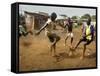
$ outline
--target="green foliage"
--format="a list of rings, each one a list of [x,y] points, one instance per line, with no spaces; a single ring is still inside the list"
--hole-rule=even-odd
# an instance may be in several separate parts
[[[96,21],[96,15],[92,15],[91,18],[93,21]]]
[[[90,14],[83,14],[85,15],[81,16],[81,19],[86,19],[90,18]]]
[[[77,19],[77,16],[72,16],[72,19]]]

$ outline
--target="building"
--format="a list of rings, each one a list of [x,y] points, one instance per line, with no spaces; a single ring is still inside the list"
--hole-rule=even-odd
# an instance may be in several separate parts
[[[38,30],[39,29],[44,25],[48,18],[48,14],[43,12],[40,12],[36,13],[24,11],[25,15],[25,24],[28,32],[29,31]]]

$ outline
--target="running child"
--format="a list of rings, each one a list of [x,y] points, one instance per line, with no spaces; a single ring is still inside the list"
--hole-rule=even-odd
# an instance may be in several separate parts
[[[65,45],[66,47],[66,42],[70,35],[71,38],[71,42],[70,40],[71,46],[72,48],[73,38],[73,31],[72,33],[73,27],[73,22],[69,16],[68,21],[66,25],[68,29],[68,33],[65,39]]]

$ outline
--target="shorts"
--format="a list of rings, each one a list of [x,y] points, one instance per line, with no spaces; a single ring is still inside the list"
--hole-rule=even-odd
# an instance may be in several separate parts
[[[48,37],[50,41],[50,42],[54,42],[55,38],[57,42],[58,41],[60,40],[60,37],[57,35],[53,33],[53,34],[48,35]]]
[[[89,45],[93,40],[94,39],[89,40],[84,37],[80,40],[86,42],[85,45]]]
[[[68,36],[73,37],[73,33],[71,32],[70,31],[67,35],[68,37],[70,37]]]

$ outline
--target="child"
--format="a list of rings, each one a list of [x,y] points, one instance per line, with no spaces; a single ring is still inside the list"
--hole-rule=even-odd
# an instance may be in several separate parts
[[[27,33],[24,27],[22,26],[24,25],[19,25],[19,37],[23,35],[24,36],[28,35],[27,34]]]
[[[87,25],[85,29],[85,33],[78,43],[77,44],[74,49],[74,50],[77,49],[78,45],[82,42],[84,41],[85,42],[84,45],[83,53],[81,57],[81,59],[83,59],[85,55],[86,47],[88,45],[93,41],[94,37],[94,27],[90,25],[91,21],[91,18],[89,16],[87,23]]]
[[[65,39],[65,45],[66,47],[66,42],[69,36],[71,37],[71,46],[72,48],[73,36],[73,31],[72,33],[73,26],[72,24],[74,23],[72,21],[69,16],[68,21],[66,25],[68,28],[68,33],[66,38]]]
[[[49,39],[51,43],[50,49],[52,56],[56,56],[56,44],[60,39],[60,37],[53,31],[54,27],[56,24],[55,19],[56,21],[57,16],[56,13],[53,12],[50,17],[49,19],[48,17],[48,20],[42,28],[36,33],[37,35],[41,33],[40,32],[44,29],[45,29],[45,34]]]

